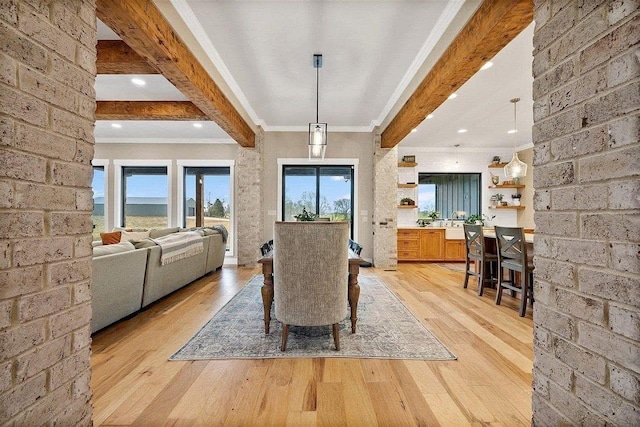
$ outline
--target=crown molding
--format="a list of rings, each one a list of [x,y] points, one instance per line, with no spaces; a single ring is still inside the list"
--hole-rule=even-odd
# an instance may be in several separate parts
[[[105,138],[95,137],[95,143],[124,144],[132,144],[136,143],[143,144],[237,144],[233,139],[229,138],[163,138],[125,137],[111,138],[103,137]]]

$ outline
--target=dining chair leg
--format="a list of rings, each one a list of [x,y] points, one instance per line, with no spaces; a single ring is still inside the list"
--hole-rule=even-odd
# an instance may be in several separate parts
[[[332,326],[332,331],[334,342],[336,349],[336,351],[339,351],[340,349],[339,328],[339,324],[335,322]]]
[[[515,271],[511,270],[509,270],[509,279],[511,286],[515,286]],[[515,297],[516,293],[517,292],[512,289],[510,291],[511,297]]]
[[[469,275],[468,270],[469,272],[470,262],[469,264],[469,259],[467,256],[465,264],[465,276],[463,289],[464,288],[466,289],[468,285]]]
[[[524,317],[526,313],[527,301],[528,296],[529,292],[529,274],[522,274],[521,277],[522,281],[521,286],[522,291],[521,292],[521,297],[519,315],[520,317]]]
[[[287,344],[288,337],[289,331],[289,325],[283,323],[282,326],[282,336],[281,351],[285,351]]]
[[[482,296],[483,294],[485,275],[485,270],[486,266],[484,262],[480,262],[480,273],[478,279],[478,283],[477,292],[478,296]]]
[[[502,266],[498,266],[498,277],[496,287],[496,291],[495,304],[499,306],[501,302],[502,292],[503,289],[501,285],[503,280],[503,274],[504,274]]]

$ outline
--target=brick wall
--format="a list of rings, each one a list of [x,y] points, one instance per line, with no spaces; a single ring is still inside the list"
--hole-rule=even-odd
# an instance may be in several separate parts
[[[640,425],[640,214],[640,146],[639,142],[640,74],[640,19],[637,0],[536,1],[534,47],[534,169],[536,241],[535,254],[534,371],[533,425]]]
[[[0,425],[91,425],[90,386],[90,333],[91,223],[92,197],[91,188],[95,99],[94,95],[96,26],[94,1],[88,0],[67,0],[33,1],[3,0],[0,4],[0,249]]]
[[[382,268],[395,268],[397,264],[397,188],[398,160],[397,147],[390,149],[382,149],[380,145],[381,141],[380,135],[376,129],[374,133],[374,165],[373,178],[374,182],[373,197],[373,265]]]
[[[264,133],[261,128],[256,133],[255,148],[238,147],[238,158],[236,170],[237,182],[236,221],[238,249],[237,254],[237,261],[239,266],[254,267],[260,255],[259,249],[263,243],[263,157],[262,153],[263,147]]]

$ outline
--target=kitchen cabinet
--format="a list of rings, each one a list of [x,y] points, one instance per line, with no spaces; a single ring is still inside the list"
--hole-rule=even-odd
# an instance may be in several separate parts
[[[434,230],[420,230],[420,258],[427,261],[436,261],[444,259],[444,230],[440,229]]]
[[[443,261],[447,260],[456,261],[460,261],[464,260],[465,251],[464,248],[464,240],[445,240],[445,228],[399,228],[397,235],[397,239],[398,261]]]
[[[446,261],[465,261],[466,250],[464,240],[445,240],[444,252],[444,257]]]

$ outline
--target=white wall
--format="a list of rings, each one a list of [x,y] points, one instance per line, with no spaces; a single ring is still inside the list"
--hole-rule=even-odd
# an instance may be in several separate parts
[[[498,154],[503,162],[508,162],[512,156],[512,151],[508,149],[491,151],[485,150],[474,150],[462,148],[446,150],[410,147],[404,147],[400,144],[398,156],[399,160],[406,155],[415,155],[417,164],[416,172],[438,172],[482,173],[481,196],[482,213],[490,217],[495,214],[495,218],[488,224],[492,225],[532,227],[526,219],[519,225],[518,218],[518,212],[530,211],[531,218],[533,214],[533,189],[526,193],[522,192],[523,196],[521,203],[526,207],[524,211],[508,210],[494,210],[488,209],[491,195],[499,192],[505,195],[505,200],[511,202],[510,196],[515,190],[504,189],[500,190],[490,190],[491,180],[490,172],[500,175],[500,181],[504,179],[503,169],[491,169],[487,167],[491,162],[492,157]],[[411,217],[402,212],[398,217],[399,226],[405,225],[416,226]],[[532,175],[531,164],[529,158],[529,169],[525,185],[530,185],[529,181]],[[451,214],[446,212],[442,216],[448,216]],[[530,199],[524,197],[528,194]]]
[[[354,237],[363,247],[362,257],[369,260],[372,256],[372,247],[373,243],[371,222],[373,185],[373,133],[335,133],[329,132],[329,136],[325,159],[358,159],[358,187],[355,191],[358,199],[358,211],[354,218],[358,223],[358,235]],[[264,176],[264,193],[263,198],[264,216],[264,235],[265,241],[273,237],[273,225],[276,220],[278,184],[278,158],[308,158],[307,140],[309,135],[305,132],[266,132],[264,140]]]

